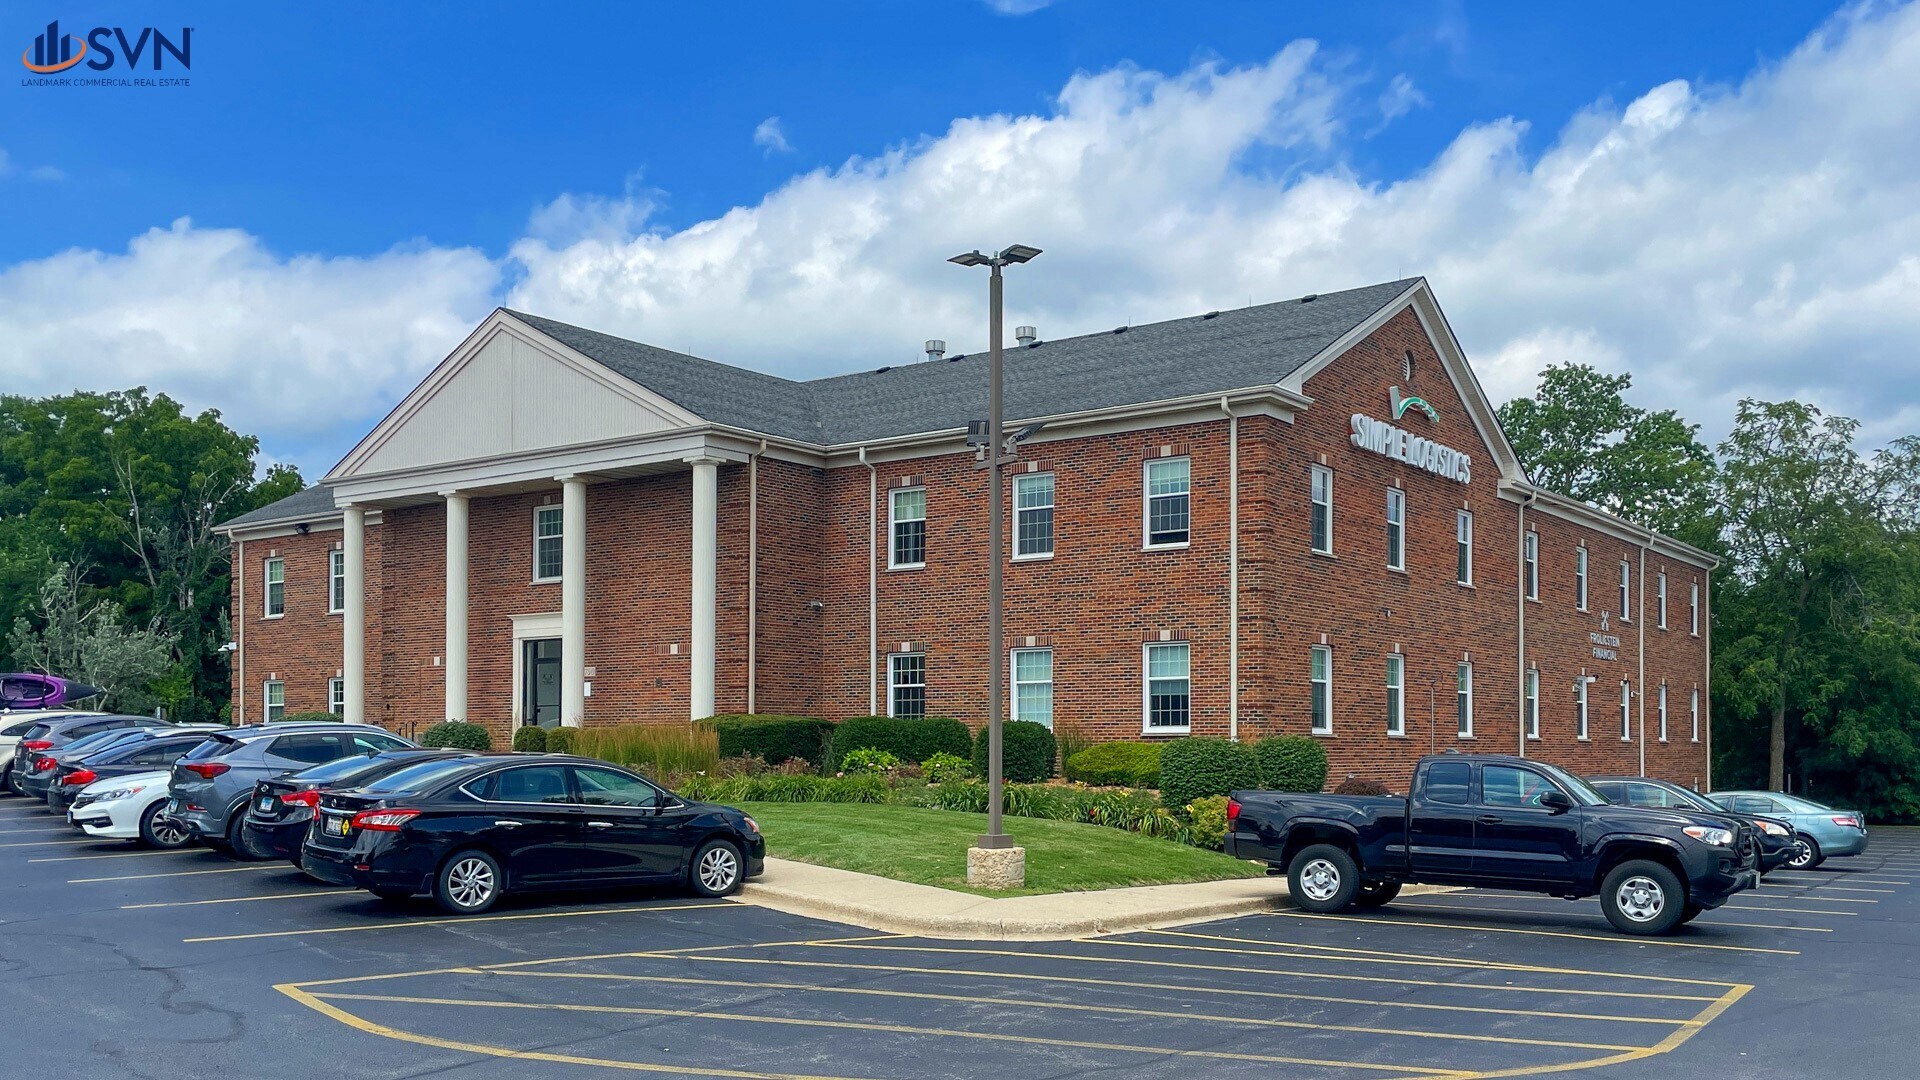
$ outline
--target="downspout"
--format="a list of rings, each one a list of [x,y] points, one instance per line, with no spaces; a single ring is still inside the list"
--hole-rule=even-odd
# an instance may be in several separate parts
[[[1527,680],[1525,621],[1528,593],[1527,584],[1526,537],[1525,513],[1535,497],[1534,492],[1527,492],[1518,509],[1518,562],[1517,645],[1519,692],[1518,756],[1525,758],[1527,751]]]
[[[768,441],[762,438],[758,453],[749,456],[749,515],[747,645],[747,681],[746,710],[749,715],[757,712],[757,564],[758,464],[767,449]]]
[[[1239,562],[1238,417],[1233,412],[1227,398],[1223,396],[1219,403],[1229,422],[1229,663],[1229,739],[1238,742],[1239,681]]]
[[[868,664],[869,668],[868,688],[869,692],[868,715],[878,715],[877,690],[877,561],[877,471],[867,458],[867,448],[861,445],[858,449],[858,460],[869,472],[868,518],[869,556],[869,588],[868,592],[869,638]]]
[[[245,668],[245,628],[247,620],[245,601],[246,566],[243,540],[234,539],[235,551],[229,562],[237,576],[235,669],[230,678],[233,691],[233,705],[231,723],[236,726],[244,723],[245,714],[244,693],[246,675]]]
[[[1646,541],[1641,544],[1639,563],[1639,579],[1636,584],[1637,595],[1635,600],[1638,631],[1638,719],[1639,775],[1646,776],[1646,678],[1645,649],[1647,614],[1645,604],[1646,559],[1648,547],[1652,541],[1654,534],[1649,529]]]
[[[1706,714],[1702,717],[1705,751],[1705,792],[1714,790],[1712,782],[1712,756],[1711,659],[1712,651],[1711,594],[1710,584],[1712,568],[1708,567],[1703,574],[1702,585],[1702,629],[1704,649],[1705,667],[1702,690],[1702,704]]]

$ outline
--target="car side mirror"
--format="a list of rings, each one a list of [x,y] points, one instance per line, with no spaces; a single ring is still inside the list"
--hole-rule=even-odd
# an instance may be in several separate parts
[[[1554,789],[1543,793],[1540,798],[1540,805],[1556,813],[1561,813],[1572,809],[1574,804],[1571,798],[1560,790]]]

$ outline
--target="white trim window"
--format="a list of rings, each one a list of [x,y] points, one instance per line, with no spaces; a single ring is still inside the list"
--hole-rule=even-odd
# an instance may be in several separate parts
[[[1657,605],[1657,625],[1659,629],[1664,630],[1668,629],[1667,611],[1667,574],[1662,571],[1657,574],[1656,585]]]
[[[1012,649],[1010,660],[1011,712],[1012,719],[1039,723],[1051,729],[1053,725],[1053,651],[1049,648]]]
[[[1014,517],[1014,560],[1049,559],[1054,555],[1055,495],[1055,474],[1049,472],[1015,475],[1013,483]]]
[[[1658,718],[1658,741],[1664,743],[1668,741],[1668,704],[1667,684],[1663,682],[1659,685],[1657,702]]]
[[[263,683],[263,713],[265,722],[273,722],[283,719],[286,711],[284,698],[285,684],[280,680],[268,680]]]
[[[916,569],[926,566],[926,489],[922,487],[897,488],[889,492],[889,569]]]
[[[1386,564],[1390,570],[1405,572],[1406,567],[1406,493],[1402,488],[1390,487],[1386,490],[1385,517]]]
[[[1588,572],[1589,554],[1585,546],[1576,548],[1575,573],[1575,590],[1576,610],[1586,611],[1588,607]]]
[[[1631,563],[1624,559],[1620,562],[1619,585],[1619,619],[1623,622],[1630,622],[1632,617],[1631,590],[1631,580],[1632,570]]]
[[[1690,613],[1690,634],[1696,637],[1700,635],[1700,620],[1699,616],[1700,604],[1700,583],[1696,581],[1691,584],[1689,601]]]
[[[1459,738],[1472,738],[1474,734],[1473,725],[1473,669],[1471,663],[1463,661],[1458,665],[1456,673],[1457,733]]]
[[[1190,500],[1191,461],[1186,457],[1148,459],[1143,468],[1143,528],[1145,549],[1187,547],[1191,536]]]
[[[333,548],[329,553],[329,599],[328,614],[339,614],[344,612],[346,600],[345,554],[343,550]]]
[[[1456,513],[1456,541],[1457,547],[1456,570],[1456,584],[1471,586],[1473,582],[1473,516],[1470,511],[1463,509]]]
[[[1691,737],[1691,741],[1697,744],[1700,740],[1699,704],[1699,690],[1696,686],[1691,692],[1689,705]]]
[[[1311,500],[1310,529],[1310,548],[1315,553],[1331,555],[1333,551],[1334,475],[1331,470],[1323,466],[1313,466],[1310,470],[1310,496]]]
[[[1311,732],[1317,735],[1332,735],[1333,723],[1331,712],[1332,696],[1331,682],[1332,676],[1331,648],[1322,644],[1310,647]]]
[[[564,562],[564,515],[562,506],[549,505],[534,507],[533,550],[533,581],[537,583],[556,582],[562,579]]]
[[[1539,701],[1539,672],[1537,668],[1529,668],[1525,674],[1523,703],[1526,738],[1530,740],[1538,740],[1540,736]]]
[[[1405,732],[1405,658],[1403,654],[1396,652],[1387,654],[1385,667],[1386,732],[1390,736],[1403,736]]]
[[[1143,731],[1148,734],[1183,733],[1191,729],[1190,645],[1183,643],[1148,643],[1143,648]]]
[[[338,677],[333,677],[328,680],[328,711],[336,716],[344,716],[345,702],[345,687],[344,678]]]
[[[1523,542],[1524,584],[1526,599],[1535,601],[1539,600],[1538,533],[1530,530],[1525,534]]]
[[[284,559],[280,557],[272,557],[264,561],[263,618],[281,618],[285,613],[285,572]]]
[[[1576,729],[1576,740],[1587,741],[1589,737],[1589,686],[1592,680],[1589,676],[1582,675],[1575,683]]]
[[[1632,722],[1632,685],[1630,680],[1622,680],[1621,685],[1620,705],[1621,717],[1621,741],[1632,741],[1633,737]]]
[[[922,718],[926,715],[927,681],[926,658],[924,652],[890,654],[888,660],[888,716],[905,718]]]

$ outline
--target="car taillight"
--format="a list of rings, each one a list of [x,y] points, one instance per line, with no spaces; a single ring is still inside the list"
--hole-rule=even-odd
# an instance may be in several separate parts
[[[43,758],[35,762],[34,769],[37,772],[53,771],[58,764],[55,759],[49,757]]]
[[[399,831],[404,824],[420,814],[420,810],[410,809],[364,810],[354,815],[350,822],[350,829],[370,831]]]
[[[308,791],[298,791],[284,794],[279,797],[282,804],[289,806],[297,805],[312,808],[317,807],[320,798],[318,790],[310,790]]]
[[[98,777],[93,771],[86,769],[80,769],[62,778],[61,784],[79,786],[94,782]]]
[[[180,763],[182,767],[194,773],[204,779],[214,779],[230,770],[230,766],[224,763],[216,762],[196,762],[194,763]]]
[[[1230,828],[1236,823],[1242,809],[1242,807],[1237,800],[1229,799],[1226,810],[1226,819]]]
[[[36,752],[50,749],[53,745],[51,741],[35,739],[37,740],[25,740],[18,743],[18,748],[23,750]]]
[[[1832,817],[1832,822],[1837,826],[1855,828],[1860,827],[1859,819],[1855,816],[1845,815]]]

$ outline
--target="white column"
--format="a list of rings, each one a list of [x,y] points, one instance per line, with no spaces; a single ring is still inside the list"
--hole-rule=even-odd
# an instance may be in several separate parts
[[[717,513],[717,472],[719,460],[711,458],[692,458],[692,541],[690,717],[700,719],[714,714],[716,649]]]
[[[365,723],[365,513],[363,507],[350,505],[343,508],[343,548],[345,603],[343,615],[343,651],[342,674],[344,685],[343,719],[349,723]]]
[[[444,669],[445,677],[445,719],[466,720],[468,707],[469,535],[469,496],[448,490],[442,493],[446,501],[446,572]]]
[[[563,514],[561,724],[570,727],[580,727],[584,717],[586,597],[586,486],[584,480],[576,476],[563,476]]]

